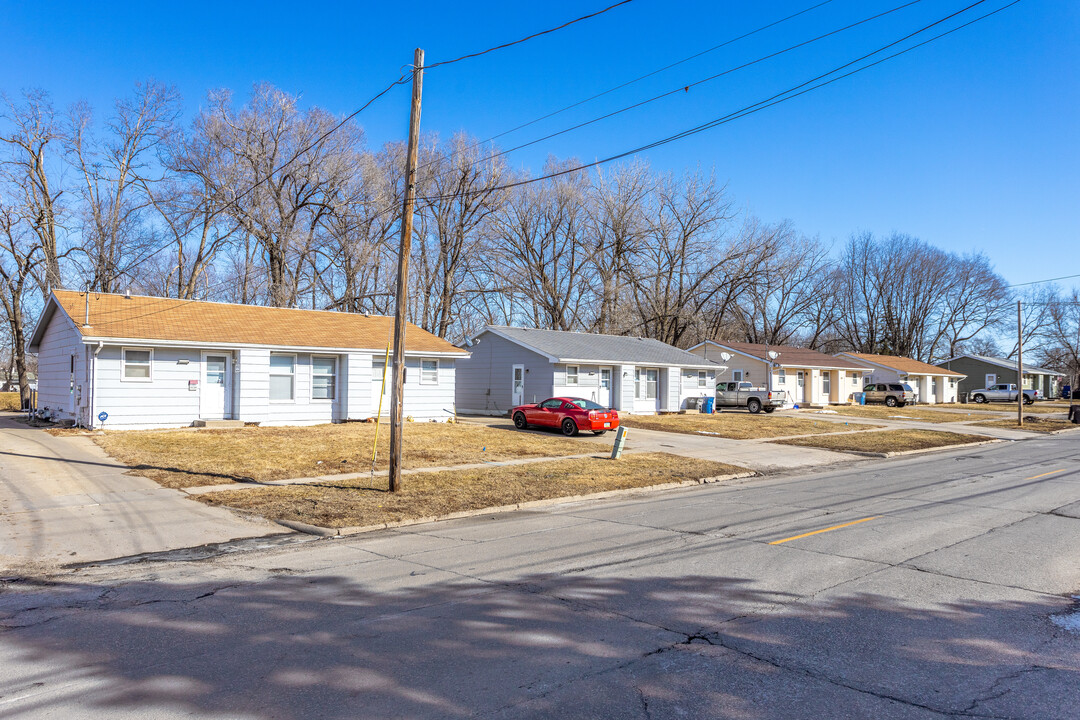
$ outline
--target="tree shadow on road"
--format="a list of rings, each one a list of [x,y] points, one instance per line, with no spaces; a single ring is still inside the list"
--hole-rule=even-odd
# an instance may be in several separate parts
[[[939,713],[1071,718],[1080,704],[1080,639],[1055,628],[1046,616],[1063,611],[1069,602],[1019,590],[1010,602],[987,602],[959,596],[934,603],[893,600],[872,592],[833,595],[808,603],[741,578],[533,576],[512,584],[492,584],[406,563],[358,562],[350,576],[242,567],[201,566],[203,580],[189,580],[195,567],[161,572],[181,579],[143,579],[118,585],[30,578],[7,584],[0,593],[1,715],[71,717],[74,709],[93,717],[169,715],[258,718],[461,717],[940,717]],[[944,598],[958,591],[938,577],[912,571],[908,587],[920,585]]]

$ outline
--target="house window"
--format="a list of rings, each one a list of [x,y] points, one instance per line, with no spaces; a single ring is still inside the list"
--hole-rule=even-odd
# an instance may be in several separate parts
[[[707,371],[698,371],[697,386],[700,388],[707,388]]]
[[[634,394],[635,398],[642,398],[641,389],[641,372],[639,368],[635,368],[634,375],[635,390]]]
[[[333,400],[336,396],[336,382],[337,358],[332,356],[312,356],[312,385],[311,396],[313,400]]]
[[[782,367],[778,372],[778,385],[786,385],[786,370]]]
[[[734,370],[732,376],[734,381],[739,382],[743,380],[743,370]]]
[[[566,385],[578,385],[579,371],[579,367],[567,365],[566,368]]]
[[[421,372],[420,383],[423,385],[437,385],[439,380],[439,364],[437,359],[421,359]]]
[[[657,397],[659,372],[657,369],[646,369],[646,381],[645,385],[646,399],[654,399]]]
[[[122,381],[152,382],[152,349],[136,349],[124,348],[122,352]]]
[[[294,400],[295,360],[295,355],[270,354],[270,401],[275,402],[289,402]]]
[[[851,376],[852,384],[852,385],[858,387],[859,377],[858,375],[853,373]]]

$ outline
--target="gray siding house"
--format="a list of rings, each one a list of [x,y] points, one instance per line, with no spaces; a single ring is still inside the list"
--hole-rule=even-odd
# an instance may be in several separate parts
[[[965,374],[967,377],[959,382],[959,391],[961,395],[998,383],[1017,383],[1017,362],[1011,359],[965,354],[937,363],[938,367]],[[1024,388],[1038,390],[1044,398],[1051,398],[1060,394],[1060,385],[1064,378],[1060,372],[1024,363]]]
[[[470,357],[459,361],[457,368],[457,406],[460,413],[503,415],[516,405],[541,401],[552,396],[582,397],[623,412],[646,414],[684,409],[688,398],[711,397],[715,391],[717,364],[656,340],[642,338],[584,333],[488,326],[472,341]]]

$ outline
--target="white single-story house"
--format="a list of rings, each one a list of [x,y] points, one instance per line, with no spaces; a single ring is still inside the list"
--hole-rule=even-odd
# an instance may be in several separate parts
[[[860,392],[864,384],[862,377],[868,371],[865,367],[847,359],[832,356],[804,348],[735,342],[722,342],[709,340],[690,348],[690,352],[701,357],[728,366],[723,379],[735,381],[744,381],[776,391],[787,392],[786,404],[813,405],[841,404],[852,402],[854,392]],[[775,359],[767,360],[769,352],[777,353]],[[723,359],[722,352],[730,356],[728,360]],[[769,376],[771,365],[771,385]]]
[[[270,425],[302,425],[365,419],[389,412],[390,370],[386,371],[385,395],[383,377],[388,343],[392,340],[393,318],[338,312],[277,308],[152,297],[58,291],[53,291],[27,344],[39,361],[38,408],[59,420],[72,420],[85,427],[153,428],[190,426],[197,421],[232,420]],[[417,420],[446,420],[454,416],[455,365],[469,353],[409,323],[406,333],[403,414]]]
[[[470,357],[459,361],[457,375],[457,405],[461,413],[504,415],[514,406],[541,401],[554,396],[582,397],[622,412],[646,414],[685,409],[689,398],[708,397],[714,395],[717,365],[654,339],[575,332],[488,326],[472,340]]]
[[[864,379],[864,383],[908,383],[914,391],[917,403],[933,404],[957,402],[960,382],[966,377],[963,373],[945,369],[906,357],[848,352],[842,352],[836,356],[850,359],[869,368],[871,372]]]

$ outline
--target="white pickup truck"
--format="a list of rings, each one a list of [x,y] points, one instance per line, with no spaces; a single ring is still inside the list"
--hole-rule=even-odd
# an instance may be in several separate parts
[[[999,402],[1015,402],[1017,398],[1017,388],[1016,384],[999,383],[988,388],[976,389],[970,393],[971,400],[976,403]],[[1031,404],[1040,397],[1038,390],[1025,389],[1023,392],[1025,404]]]

